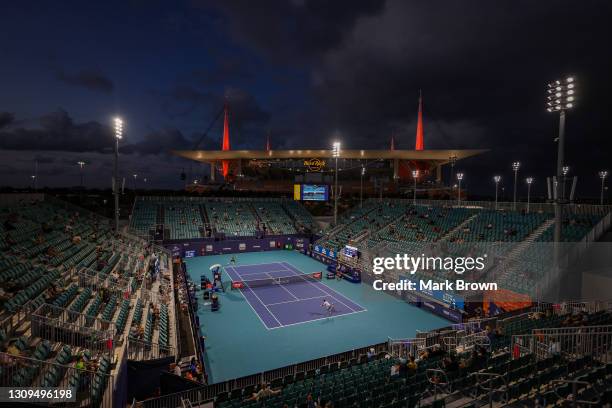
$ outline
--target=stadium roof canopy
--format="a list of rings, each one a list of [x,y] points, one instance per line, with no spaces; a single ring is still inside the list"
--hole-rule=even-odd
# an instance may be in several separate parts
[[[197,161],[210,163],[225,160],[239,160],[260,159],[264,160],[277,159],[307,159],[314,158],[329,159],[333,158],[333,150],[317,149],[296,149],[292,150],[188,150],[171,151],[178,156]],[[459,160],[485,153],[489,149],[454,150],[340,150],[339,158],[343,159],[392,160],[396,159],[403,160],[426,161],[444,164],[450,162],[452,157]]]

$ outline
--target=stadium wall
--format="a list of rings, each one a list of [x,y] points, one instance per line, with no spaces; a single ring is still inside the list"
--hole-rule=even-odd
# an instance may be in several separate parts
[[[290,244],[294,249],[301,250],[308,247],[310,243],[311,238],[299,235],[279,235],[277,236],[267,236],[263,238],[247,237],[242,238],[238,237],[219,241],[212,238],[205,238],[193,240],[165,241],[164,246],[171,252],[173,257],[179,256],[183,258],[188,258],[196,256],[216,255],[243,252],[257,252],[281,249]]]

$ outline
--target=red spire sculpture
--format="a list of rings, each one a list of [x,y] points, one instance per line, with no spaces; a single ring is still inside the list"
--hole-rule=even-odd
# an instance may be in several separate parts
[[[228,106],[226,103],[224,110],[224,126],[223,131],[222,150],[227,151],[231,150],[230,148],[229,131],[229,113]],[[222,172],[224,179],[227,179],[229,172],[229,166],[230,164],[228,160],[222,160]]]
[[[419,93],[418,119],[417,124],[416,135],[415,150],[424,150],[423,122],[422,105],[422,95],[420,91]]]

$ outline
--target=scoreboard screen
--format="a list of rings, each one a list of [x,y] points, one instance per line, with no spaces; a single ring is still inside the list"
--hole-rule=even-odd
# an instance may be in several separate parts
[[[358,248],[352,246],[346,245],[344,249],[343,250],[343,254],[344,252],[345,256],[353,258],[357,258],[359,254]]]
[[[328,185],[304,184],[294,184],[294,200],[303,201],[327,201],[329,198],[329,190]]]

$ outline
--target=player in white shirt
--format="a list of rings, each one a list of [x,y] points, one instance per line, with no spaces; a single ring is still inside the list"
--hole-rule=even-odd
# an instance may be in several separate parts
[[[331,303],[326,299],[325,298],[321,306],[327,311],[328,316],[332,316],[330,315],[335,311],[334,304]]]

